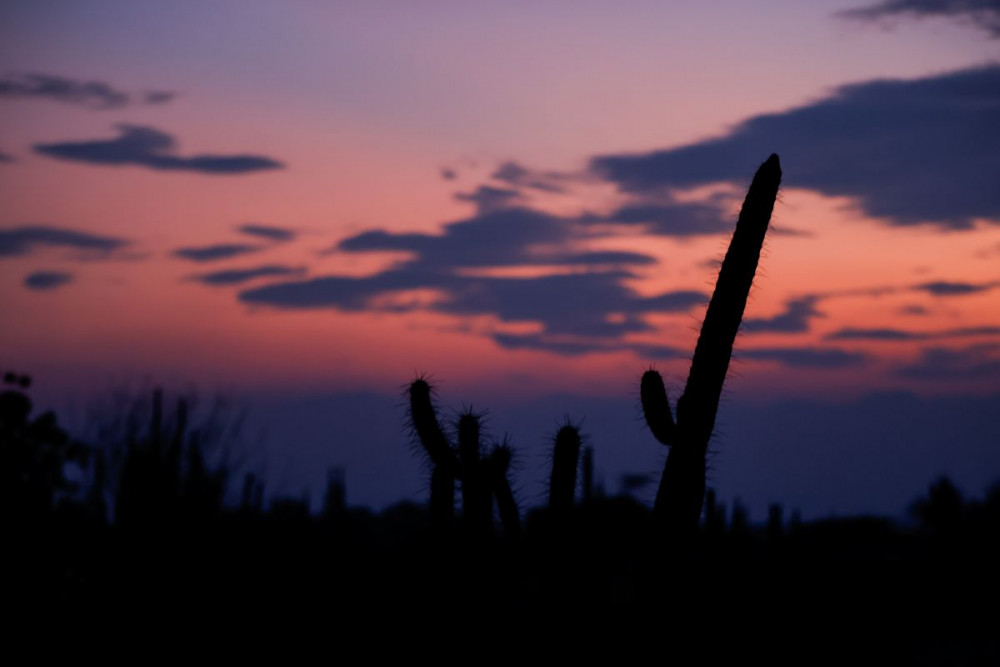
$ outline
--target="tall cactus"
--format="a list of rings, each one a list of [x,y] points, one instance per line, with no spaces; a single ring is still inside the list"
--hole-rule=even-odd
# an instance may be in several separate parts
[[[647,424],[656,438],[670,449],[654,506],[655,513],[673,534],[688,534],[696,528],[704,497],[707,446],[715,424],[718,406],[734,343],[742,318],[781,179],[779,157],[773,153],[756,172],[744,202],[701,329],[684,393],[677,402],[677,417],[674,421],[661,376],[656,370],[648,370],[641,379],[641,400]]]

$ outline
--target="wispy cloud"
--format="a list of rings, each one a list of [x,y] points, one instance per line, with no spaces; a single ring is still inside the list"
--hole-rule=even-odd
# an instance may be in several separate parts
[[[826,335],[826,340],[861,340],[884,341],[917,341],[963,337],[990,336],[1000,336],[1000,326],[980,326],[955,328],[938,331],[913,331],[891,328],[859,328],[847,327]]]
[[[825,317],[815,306],[822,297],[816,295],[808,295],[787,301],[784,311],[774,316],[761,318],[745,318],[741,331],[746,334],[769,333],[799,333],[809,331],[811,319]]]
[[[114,139],[34,145],[34,150],[43,155],[57,159],[112,166],[135,165],[157,170],[198,172],[208,174],[231,175],[283,168],[284,164],[267,157],[252,155],[216,155],[208,154],[185,157],[174,155],[178,144],[173,136],[150,127],[122,124],[116,126],[120,135]]]
[[[562,182],[567,176],[551,172],[537,172],[515,162],[505,162],[498,167],[491,177],[496,180],[506,183],[517,188],[525,188],[538,190],[551,193],[559,193],[566,192]]]
[[[285,228],[254,223],[246,223],[236,228],[241,233],[276,242],[291,241],[297,236],[297,232],[293,230]]]
[[[915,285],[911,288],[915,291],[922,291],[938,297],[960,296],[979,293],[995,288],[1000,285],[998,281],[982,283],[955,282],[941,281],[934,281]]]
[[[225,270],[192,276],[192,280],[211,286],[222,286],[237,285],[257,279],[301,275],[307,271],[302,267],[293,267],[282,265],[264,265],[250,268]]]
[[[263,249],[259,246],[244,244],[217,244],[208,246],[179,248],[173,251],[173,255],[180,258],[197,262],[208,262],[226,259],[256,252]]]
[[[941,17],[961,20],[969,23],[990,33],[993,38],[1000,38],[1000,4],[995,0],[884,0],[873,5],[846,10],[836,13],[842,18],[861,21],[878,21],[903,17],[920,19]]]
[[[908,378],[932,381],[989,379],[1000,377],[1000,359],[997,355],[1000,345],[993,343],[984,343],[956,349],[934,347],[923,350],[919,359],[898,369],[897,374]]]
[[[796,347],[794,348],[769,348],[741,349],[737,351],[736,355],[738,359],[776,362],[791,367],[822,368],[827,369],[861,365],[868,359],[866,354],[859,352],[851,352],[835,348],[811,347]]]
[[[9,229],[0,229],[0,258],[27,255],[41,247],[54,247],[69,248],[90,253],[91,256],[106,256],[126,246],[129,242],[124,239],[73,230],[37,225],[30,225]]]
[[[47,291],[55,289],[70,283],[73,279],[72,274],[64,272],[50,271],[39,271],[27,275],[24,280],[24,286],[29,289],[39,291]]]
[[[21,99],[46,99],[97,110],[106,110],[119,109],[132,104],[162,104],[170,101],[175,97],[175,93],[168,91],[147,91],[140,94],[127,93],[104,81],[75,79],[56,75],[35,73],[15,73],[0,79],[0,98]]]

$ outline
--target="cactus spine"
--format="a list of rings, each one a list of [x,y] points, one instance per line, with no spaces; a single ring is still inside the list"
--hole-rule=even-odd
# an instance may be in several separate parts
[[[648,370],[642,377],[640,390],[643,410],[648,426],[656,438],[670,449],[653,509],[672,534],[692,533],[697,525],[704,497],[707,446],[713,430],[722,389],[727,372],[736,335],[740,325],[781,179],[781,171],[778,156],[773,153],[756,172],[745,199],[701,329],[684,392],[676,404],[677,416],[674,420],[660,373]]]

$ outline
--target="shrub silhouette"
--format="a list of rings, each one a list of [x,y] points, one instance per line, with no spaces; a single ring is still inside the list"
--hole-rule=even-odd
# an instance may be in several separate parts
[[[734,234],[723,262],[698,340],[685,389],[676,406],[677,418],[673,418],[666,391],[660,374],[654,370],[647,371],[642,377],[640,390],[644,416],[653,435],[670,449],[655,501],[654,512],[671,535],[690,534],[696,529],[704,497],[707,446],[713,432],[720,397],[730,360],[733,346],[742,318],[780,182],[781,173],[778,155],[772,154],[756,172],[742,207]]]
[[[72,439],[58,424],[55,413],[48,411],[32,419],[32,401],[25,392],[32,382],[28,376],[5,372],[2,383],[14,388],[0,391],[0,515],[19,522],[32,523],[48,515],[53,509],[60,495],[76,491],[76,487],[63,474],[67,462],[84,463],[88,453],[85,447]]]
[[[188,434],[188,403],[182,399],[178,401],[173,422],[173,432],[168,436],[163,424],[163,392],[158,389],[153,391],[151,424],[146,438],[128,442],[120,469],[115,502],[116,523],[133,528],[143,526],[151,527],[181,520],[201,520],[217,516],[221,513],[228,472],[223,465],[212,470],[206,462],[199,432],[195,430]]]

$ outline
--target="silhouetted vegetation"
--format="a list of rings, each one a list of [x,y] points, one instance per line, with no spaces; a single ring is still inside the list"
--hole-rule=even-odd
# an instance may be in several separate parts
[[[981,500],[965,498],[947,478],[938,479],[912,506],[913,525],[874,516],[805,521],[774,503],[760,525],[736,499],[728,509],[705,484],[705,455],[730,357],[780,175],[776,155],[755,176],[703,325],[686,387],[674,420],[661,377],[653,370],[641,377],[641,398],[647,424],[660,442],[672,446],[652,510],[626,494],[608,496],[595,483],[595,446],[584,447],[580,428],[567,421],[553,437],[547,507],[519,509],[511,476],[515,452],[508,440],[487,441],[480,413],[466,408],[451,425],[440,421],[429,381],[421,377],[409,384],[407,417],[415,447],[427,458],[430,481],[427,505],[403,502],[376,513],[348,504],[347,470],[330,469],[320,514],[312,513],[308,496],[266,499],[263,481],[254,473],[243,474],[238,502],[225,502],[237,472],[226,460],[206,457],[206,429],[191,427],[189,400],[177,399],[170,411],[160,389],[134,403],[89,442],[69,436],[50,411],[34,417],[28,376],[7,371],[0,397],[0,509],[6,540],[12,603],[48,611],[71,602],[93,609],[168,610],[210,605],[216,611],[293,607],[322,601],[351,616],[442,628],[458,610],[457,624],[482,624],[493,617],[506,624],[582,620],[643,620],[680,636],[717,639],[722,625],[760,631],[773,650],[795,651],[795,638],[826,631],[841,644],[861,644],[880,634],[904,662],[995,659],[999,655],[994,606],[1000,592],[1000,485]],[[461,520],[456,522],[456,488],[461,491]],[[983,600],[979,607],[967,604],[973,594]]]

